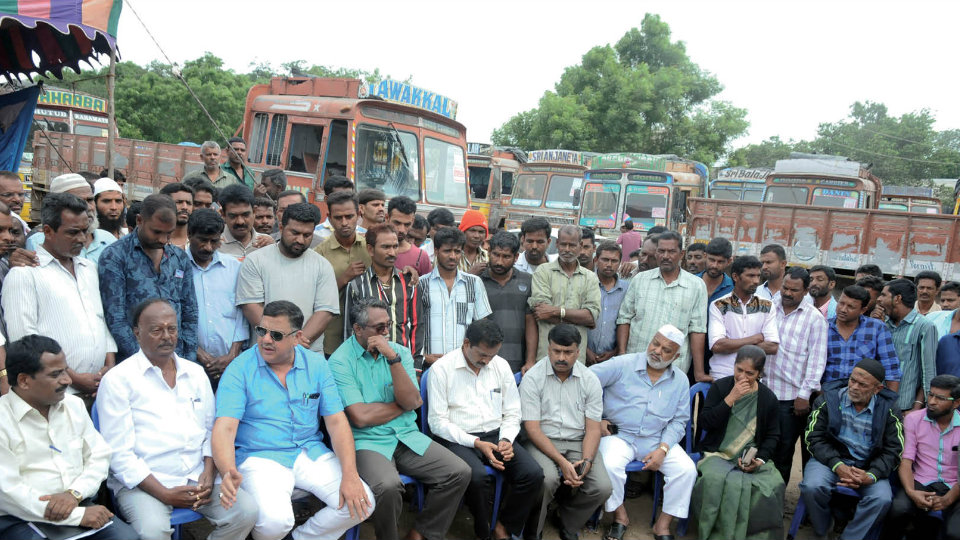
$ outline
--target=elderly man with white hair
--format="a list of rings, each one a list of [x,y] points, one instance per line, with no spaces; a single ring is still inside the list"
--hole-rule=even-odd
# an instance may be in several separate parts
[[[648,345],[646,351],[618,356],[589,368],[598,378],[603,389],[603,419],[601,423],[602,434],[599,449],[612,485],[612,494],[603,507],[608,512],[614,512],[614,519],[603,538],[621,539],[630,521],[623,503],[627,464],[637,460],[644,462],[644,470],[660,471],[665,477],[663,510],[652,529],[655,540],[672,540],[670,529],[673,518],[687,518],[690,498],[697,476],[696,466],[678,443],[684,435],[686,424],[690,417],[688,377],[673,365],[685,340],[684,334],[673,325],[668,324],[659,328]]]

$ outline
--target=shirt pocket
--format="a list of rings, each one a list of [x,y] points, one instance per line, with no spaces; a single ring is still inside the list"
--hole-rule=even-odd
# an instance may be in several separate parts
[[[456,316],[456,323],[460,325],[467,325],[469,320],[469,311],[471,311],[472,305],[465,302],[456,302],[455,306]]]
[[[318,426],[318,419],[319,407],[321,396],[317,393],[312,393],[305,396],[290,400],[290,408],[293,422],[298,430],[306,429]],[[315,395],[318,397],[310,397]]]

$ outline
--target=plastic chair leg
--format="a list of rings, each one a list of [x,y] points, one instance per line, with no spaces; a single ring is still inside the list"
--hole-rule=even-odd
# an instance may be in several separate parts
[[[793,540],[795,539],[799,528],[805,516],[805,503],[802,494],[798,501],[793,519],[792,519],[790,528],[787,535],[787,540]]]
[[[492,510],[491,517],[490,530],[494,531],[499,515],[499,510],[502,499],[503,477],[502,473],[495,473],[493,476],[495,483],[494,505]]]

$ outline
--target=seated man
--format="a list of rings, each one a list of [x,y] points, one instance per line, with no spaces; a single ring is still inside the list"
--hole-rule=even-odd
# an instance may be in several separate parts
[[[474,531],[477,538],[489,538],[491,530],[488,505],[491,495],[486,488],[488,476],[484,464],[502,472],[512,488],[503,502],[502,512],[493,530],[493,538],[501,539],[520,535],[529,512],[542,487],[543,471],[521,444],[514,444],[520,429],[521,408],[518,389],[509,363],[497,354],[503,341],[503,333],[497,324],[486,318],[469,324],[462,347],[444,355],[429,369],[426,382],[429,392],[428,416],[430,428],[435,438],[468,464],[473,472],[466,493],[466,502],[474,517]]]
[[[291,498],[294,487],[311,492],[327,505],[291,533],[295,540],[336,538],[365,519],[374,506],[373,495],[357,474],[353,440],[330,369],[323,356],[302,346],[303,312],[293,303],[281,300],[268,303],[255,330],[258,337],[257,346],[244,352],[229,364],[222,375],[217,391],[217,417],[213,429],[212,449],[215,462],[223,479],[220,502],[226,509],[238,503],[241,481],[260,509],[253,531],[254,540],[280,540],[295,526]],[[333,452],[323,443],[319,422],[321,415],[332,443]]]
[[[145,301],[136,307],[132,316],[134,334],[141,349],[104,376],[99,387],[96,405],[99,414],[101,432],[113,451],[108,486],[115,494],[118,507],[141,537],[147,539],[170,539],[173,531],[169,519],[174,508],[187,508],[207,516],[216,527],[209,538],[226,540],[247,537],[257,519],[257,509],[252,498],[242,490],[237,493],[237,503],[227,510],[219,503],[220,485],[215,483],[216,471],[211,452],[211,434],[215,417],[215,402],[211,386],[203,367],[176,355],[177,331],[176,312],[167,301],[156,298]]]
[[[86,537],[95,540],[127,540],[139,538],[134,530],[102,506],[90,504],[89,499],[95,496],[108,471],[110,448],[94,427],[80,397],[64,394],[71,383],[64,353],[57,342],[47,337],[28,335],[6,347],[6,368],[0,372],[9,376],[12,390],[0,397],[0,540],[29,540],[46,538],[34,531],[33,526],[43,527],[51,534],[78,534],[110,525]]]
[[[357,467],[361,476],[370,484],[377,501],[377,508],[371,516],[378,540],[396,540],[404,486],[398,474],[408,475],[428,485],[429,489],[422,511],[417,514],[413,528],[406,537],[411,540],[444,538],[453,520],[471,476],[471,468],[454,454],[422,433],[417,427],[415,410],[422,404],[410,350],[385,338],[393,324],[387,302],[374,298],[363,298],[352,304],[349,311],[354,333],[331,355],[330,364],[355,437]]]
[[[653,528],[653,535],[659,539],[670,536],[670,525],[674,517],[687,518],[691,494],[697,475],[696,466],[678,443],[683,438],[690,415],[688,378],[683,372],[671,366],[685,340],[683,332],[668,323],[660,328],[649,343],[645,353],[635,353],[618,356],[589,368],[598,378],[603,389],[603,418],[599,448],[613,491],[603,506],[606,512],[614,512],[614,518],[605,537],[620,540],[629,524],[624,498],[625,483],[627,479],[626,466],[636,459],[645,462],[644,470],[659,471],[665,475],[663,510]]]
[[[930,511],[942,511],[942,532],[946,540],[960,540],[960,506],[957,502],[960,491],[958,476],[958,446],[960,439],[960,378],[952,375],[939,375],[932,379],[925,409],[911,412],[904,419],[905,442],[899,469],[899,477],[902,488],[894,498],[883,529],[882,540],[901,540],[908,526],[912,523],[915,529],[909,539],[923,540],[937,538],[941,521],[926,515]]]
[[[875,523],[883,519],[891,503],[892,495],[888,477],[898,464],[903,446],[900,412],[896,406],[897,394],[884,386],[885,371],[881,362],[865,357],[855,365],[848,381],[837,380],[823,385],[823,392],[814,406],[804,440],[812,457],[806,465],[800,487],[815,534],[824,539],[831,522],[831,499],[835,487],[846,487],[857,491],[860,495],[855,514],[839,538],[854,540],[864,539]]]
[[[561,483],[574,489],[571,496],[561,501],[557,510],[559,535],[562,540],[576,540],[579,531],[597,508],[611,496],[611,484],[598,449],[601,436],[601,422],[603,410],[602,388],[596,375],[582,363],[577,361],[582,345],[580,331],[574,325],[559,323],[548,332],[548,356],[542,359],[526,372],[520,386],[522,417],[529,441],[526,447],[545,473],[539,504],[534,505],[525,527],[525,537],[541,538],[549,504]]]

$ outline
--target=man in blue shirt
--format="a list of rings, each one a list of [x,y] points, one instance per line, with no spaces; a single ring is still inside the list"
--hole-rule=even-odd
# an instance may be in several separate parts
[[[249,327],[235,301],[235,291],[241,263],[237,258],[221,255],[219,249],[225,224],[220,214],[211,209],[198,209],[191,214],[187,225],[188,241],[188,256],[192,264],[194,288],[197,296],[198,320],[203,322],[198,327],[198,338],[197,361],[204,367],[214,386],[228,364],[239,355],[249,336]]]
[[[686,374],[671,366],[686,338],[678,328],[668,324],[659,329],[644,352],[621,355],[591,367],[603,387],[603,419],[601,423],[602,436],[599,449],[612,485],[612,492],[603,509],[615,514],[607,536],[621,539],[629,521],[624,502],[624,490],[627,477],[626,467],[631,461],[639,460],[645,463],[644,470],[659,471],[667,478],[664,493],[663,510],[652,530],[656,538],[669,535],[672,518],[687,518],[691,494],[697,477],[696,466],[679,444],[690,416],[688,380]]]
[[[596,326],[588,332],[586,360],[587,366],[608,360],[616,354],[617,346],[616,331],[617,327],[616,323],[620,308],[629,286],[630,281],[619,278],[618,273],[621,257],[621,247],[612,241],[604,241],[596,249],[596,254],[594,266],[598,277],[601,294],[600,311]]]
[[[880,362],[885,368],[886,387],[897,393],[901,376],[897,354],[890,332],[882,321],[864,316],[870,297],[868,291],[860,286],[853,285],[845,288],[837,304],[837,313],[834,318],[828,319],[827,342],[827,359],[826,366],[822,379],[823,383],[839,380],[846,381],[850,376],[856,363],[864,358],[872,358]]]
[[[217,418],[213,429],[212,444],[214,460],[223,479],[221,502],[226,508],[232,505],[241,482],[246,492],[253,496],[260,510],[253,534],[256,540],[280,540],[294,527],[294,514],[290,500],[294,487],[303,489],[315,495],[327,505],[292,533],[297,540],[337,538],[367,517],[374,509],[373,494],[357,473],[353,437],[331,372],[324,357],[299,345],[304,317],[301,309],[287,300],[267,303],[256,331],[259,343],[230,363],[222,376],[217,394]],[[318,417],[322,416],[332,442],[333,452],[323,443]]]
[[[157,297],[169,301],[178,315],[179,337],[176,353],[183,358],[196,361],[198,312],[191,265],[185,252],[168,243],[176,225],[177,206],[169,195],[153,194],[144,199],[135,230],[106,248],[100,257],[98,265],[101,295],[106,323],[118,346],[117,363],[137,353],[139,346],[132,330],[130,315],[132,309],[144,300]]]
[[[936,371],[938,375],[943,375],[947,374],[951,375],[960,376],[960,332],[955,332],[943,336],[939,341],[936,356]]]

